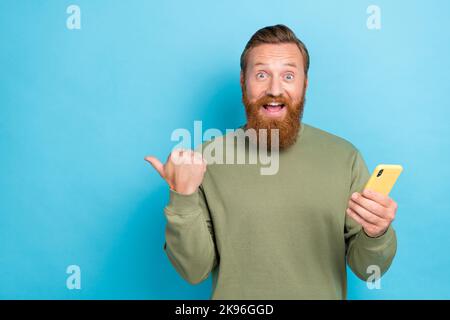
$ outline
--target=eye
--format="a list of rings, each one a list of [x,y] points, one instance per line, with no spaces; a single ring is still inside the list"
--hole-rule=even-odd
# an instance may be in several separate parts
[[[256,78],[259,79],[265,79],[266,77],[266,73],[264,72],[259,72],[256,74]]]
[[[289,81],[293,80],[294,79],[294,75],[291,73],[289,73],[285,75],[285,79]]]

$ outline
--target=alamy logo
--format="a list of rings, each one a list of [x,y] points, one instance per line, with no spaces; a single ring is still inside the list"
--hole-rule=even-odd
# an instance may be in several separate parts
[[[66,13],[71,15],[66,19],[66,25],[69,30],[80,29],[81,29],[81,11],[79,6],[75,5],[71,5],[67,7],[66,12]]]
[[[379,6],[375,5],[370,5],[369,7],[368,5],[366,12],[370,15],[367,19],[366,24],[368,29],[371,30],[380,30],[381,28],[381,10]]]
[[[67,289],[72,290],[77,289],[77,290],[81,289],[81,270],[79,266],[77,265],[69,265],[66,270],[66,273],[69,274],[66,281],[66,285]]]
[[[212,128],[206,130],[202,135],[202,121],[194,121],[194,135],[193,140],[189,130],[182,128],[177,129],[172,132],[171,141],[178,141],[179,143],[172,148],[172,151],[179,149],[191,149],[192,145],[200,145],[198,152],[202,153],[205,161],[209,164],[257,164],[259,159],[260,166],[260,175],[273,175],[277,173],[279,169],[279,129],[272,129],[270,132],[270,149],[268,141],[268,130],[264,129],[257,130],[250,128],[246,130],[240,129],[226,129],[225,135],[218,129]],[[202,136],[204,140],[213,140],[203,148],[201,145]],[[177,164],[178,159],[174,157],[173,161]],[[183,158],[179,158],[180,162],[184,161]],[[201,157],[197,161],[201,163]],[[259,143],[258,148],[256,141]],[[245,148],[248,144],[248,149]]]
[[[366,284],[369,290],[377,289],[381,289],[381,270],[379,266],[377,265],[370,265],[369,267],[368,265],[366,272],[371,275],[367,278]]]

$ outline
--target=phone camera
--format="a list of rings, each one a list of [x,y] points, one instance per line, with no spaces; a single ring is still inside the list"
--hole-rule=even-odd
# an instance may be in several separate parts
[[[383,171],[383,169],[382,169],[378,172],[377,177],[378,177],[382,175]]]

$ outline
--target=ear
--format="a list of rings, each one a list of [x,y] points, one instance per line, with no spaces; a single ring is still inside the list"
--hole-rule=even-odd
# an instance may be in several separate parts
[[[243,73],[243,71],[241,71],[240,74],[240,80],[241,88],[244,88],[244,82],[245,78],[243,77],[245,77]]]
[[[308,85],[308,79],[306,76],[305,81],[305,91],[307,89]]]

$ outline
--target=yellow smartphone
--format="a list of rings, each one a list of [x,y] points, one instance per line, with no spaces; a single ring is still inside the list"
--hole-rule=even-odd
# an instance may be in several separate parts
[[[402,165],[383,164],[379,164],[375,169],[372,174],[365,186],[364,189],[370,189],[383,194],[388,195],[395,183],[403,169]]]

